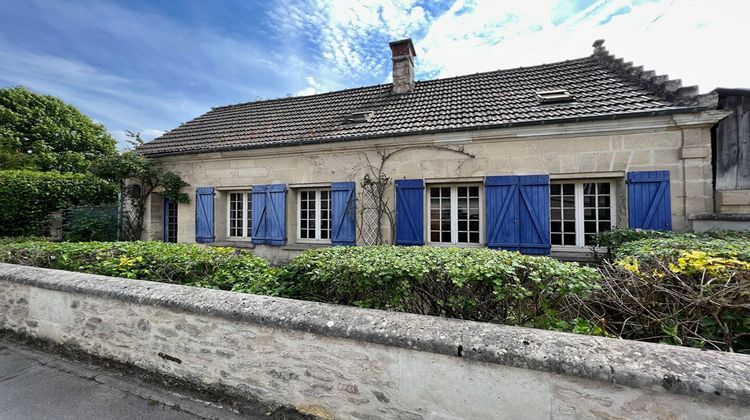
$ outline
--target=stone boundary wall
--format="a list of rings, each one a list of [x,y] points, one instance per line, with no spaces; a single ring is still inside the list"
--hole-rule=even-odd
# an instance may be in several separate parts
[[[750,356],[580,335],[309,302],[5,264],[0,264],[0,329],[77,348],[100,357],[186,380],[201,386],[219,387],[234,395],[256,398],[275,405],[290,407],[325,418],[590,418],[595,417],[654,418],[750,418]]]

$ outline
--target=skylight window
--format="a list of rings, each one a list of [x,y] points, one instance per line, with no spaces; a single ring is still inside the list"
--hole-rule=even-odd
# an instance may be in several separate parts
[[[374,115],[374,111],[357,111],[350,114],[346,117],[346,122],[351,123],[361,123],[370,121]]]
[[[537,98],[541,104],[552,103],[572,102],[576,99],[570,92],[565,89],[557,89],[559,90],[554,90],[536,91]]]

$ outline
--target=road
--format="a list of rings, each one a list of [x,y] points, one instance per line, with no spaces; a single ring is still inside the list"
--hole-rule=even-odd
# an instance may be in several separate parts
[[[142,381],[80,362],[69,360],[0,340],[0,419],[98,419],[143,419],[168,420],[267,418],[265,414],[240,416],[236,411],[171,390],[160,388]]]

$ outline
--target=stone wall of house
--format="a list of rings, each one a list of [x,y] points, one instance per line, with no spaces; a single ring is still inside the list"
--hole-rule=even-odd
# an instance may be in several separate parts
[[[671,178],[671,202],[673,229],[678,230],[691,229],[689,215],[713,212],[710,128],[718,117],[705,113],[611,121],[537,126],[343,142],[167,157],[160,159],[165,167],[179,174],[191,185],[187,191],[193,196],[197,187],[209,186],[218,188],[216,204],[216,234],[219,244],[226,240],[226,191],[233,188],[249,190],[252,184],[284,183],[290,187],[287,203],[287,227],[288,247],[259,246],[256,252],[275,260],[283,261],[307,246],[297,243],[295,188],[349,180],[360,181],[370,166],[380,165],[379,151],[391,152],[405,147],[386,161],[384,171],[390,178],[423,178],[428,182],[451,181],[482,182],[483,176],[517,174],[550,174],[552,179],[609,179],[616,182],[617,226],[627,226],[627,209],[625,175],[628,171],[669,170]],[[178,241],[194,242],[194,204],[180,204]],[[161,239],[161,199],[157,197],[153,202],[146,235],[147,239]],[[445,148],[461,149],[472,157]],[[383,237],[390,238],[392,233],[386,229]],[[389,198],[394,201],[392,190]]]
[[[750,357],[744,355],[498,325],[316,303],[28,267],[0,263],[0,331],[9,330],[109,359],[218,390],[235,397],[259,399],[271,405],[289,406],[323,418],[510,418],[747,418],[750,407]]]

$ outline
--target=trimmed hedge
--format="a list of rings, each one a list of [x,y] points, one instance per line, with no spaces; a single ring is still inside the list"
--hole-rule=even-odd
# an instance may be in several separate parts
[[[208,248],[190,244],[171,244],[159,242],[87,242],[77,243],[36,241],[32,242],[12,242],[0,243],[0,262],[104,275],[228,290],[237,288],[254,293],[267,293],[276,275],[276,271],[264,260],[248,252],[231,248],[217,247]]]
[[[56,172],[42,172],[19,170],[0,171],[0,236],[17,236],[44,235],[49,222],[48,217],[52,212],[71,206],[80,205],[98,205],[112,203],[116,200],[116,186],[107,181],[88,174],[63,174]]]
[[[572,326],[560,312],[566,306],[561,303],[570,295],[586,296],[596,287],[599,276],[596,270],[573,263],[565,263],[550,258],[527,256],[518,253],[478,248],[373,246],[369,247],[333,247],[305,251],[282,269],[277,294],[287,297],[366,307],[507,324],[570,330]]]
[[[86,207],[76,207],[63,210],[62,240],[73,242],[106,241],[113,241],[117,240],[118,223],[117,206],[90,206]]]
[[[738,352],[750,352],[750,235],[730,233],[689,234],[669,233],[620,243],[613,261],[606,261],[597,269],[547,258],[479,248],[406,247],[389,246],[320,248],[306,251],[282,268],[273,268],[264,260],[248,252],[229,248],[208,248],[187,244],[167,244],[159,242],[55,243],[30,240],[22,242],[0,241],[0,261],[12,263],[269,295],[514,325],[535,327]]]

